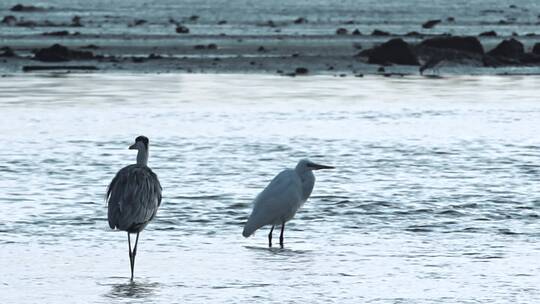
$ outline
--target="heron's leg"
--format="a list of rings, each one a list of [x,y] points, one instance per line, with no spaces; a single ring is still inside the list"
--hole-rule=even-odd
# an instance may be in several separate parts
[[[282,248],[284,247],[283,240],[284,240],[283,233],[284,235],[285,222],[283,222],[281,226],[280,241],[280,247]]]
[[[274,229],[274,225],[273,225],[268,235],[269,247],[272,247],[272,234]]]
[[[133,280],[133,276],[135,261],[136,255],[138,242],[139,236],[139,232],[137,232],[136,240],[132,253],[132,278]]]
[[[133,280],[133,272],[134,268],[133,257],[131,249],[130,234],[128,231],[127,236],[128,234],[128,239],[129,257],[130,261],[131,275],[131,280]]]
[[[133,258],[135,259],[137,248],[138,241],[139,237],[139,232],[137,232],[136,240],[135,245],[133,251]]]

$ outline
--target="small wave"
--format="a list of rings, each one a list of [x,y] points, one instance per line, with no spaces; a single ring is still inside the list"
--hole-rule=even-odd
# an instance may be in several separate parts
[[[437,212],[437,214],[442,215],[446,215],[456,217],[460,217],[464,216],[464,214],[460,212],[455,210],[448,209],[446,210],[442,210],[444,211]]]
[[[429,225],[413,225],[406,228],[405,229],[406,231],[418,233],[423,233],[432,232],[434,231],[433,226]]]
[[[215,200],[227,197],[227,195],[223,194],[221,195],[208,195],[190,196],[181,195],[179,196],[175,196],[171,197],[171,199],[175,199],[192,200]]]
[[[503,228],[502,229],[498,229],[498,233],[504,235],[519,235],[523,233],[521,233],[516,232],[509,230],[511,229]]]

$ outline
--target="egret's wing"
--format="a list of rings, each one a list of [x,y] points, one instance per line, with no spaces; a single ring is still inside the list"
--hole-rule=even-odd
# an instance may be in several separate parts
[[[124,230],[136,229],[135,227],[144,225],[154,217],[161,202],[162,197],[161,192],[161,186],[157,177],[148,167],[143,167],[134,165],[130,165],[120,170],[110,184],[107,193],[109,227]]]
[[[249,236],[256,230],[265,225],[281,223],[291,218],[301,204],[302,196],[302,191],[301,182],[294,170],[286,170],[278,174],[262,192],[258,195],[254,201],[253,211],[244,228],[244,236]]]

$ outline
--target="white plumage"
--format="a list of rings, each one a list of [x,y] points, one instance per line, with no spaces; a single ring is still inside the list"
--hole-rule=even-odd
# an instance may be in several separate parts
[[[306,159],[302,159],[294,169],[287,169],[278,174],[270,183],[255,199],[252,213],[244,227],[243,236],[248,237],[254,233],[258,229],[267,225],[272,225],[272,228],[268,236],[269,240],[269,246],[271,247],[272,233],[275,225],[281,225],[280,245],[283,247],[283,234],[285,223],[294,217],[299,208],[303,205],[310,196],[314,186],[315,178],[312,171],[322,169],[330,169],[334,167],[316,164]]]

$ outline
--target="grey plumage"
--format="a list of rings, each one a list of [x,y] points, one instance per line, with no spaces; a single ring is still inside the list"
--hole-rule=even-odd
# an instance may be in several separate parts
[[[131,280],[133,280],[134,268],[139,234],[155,216],[162,200],[162,189],[157,176],[147,165],[148,159],[149,139],[143,136],[139,136],[129,148],[138,150],[137,159],[137,163],[123,168],[116,174],[108,187],[106,197],[108,208],[108,220],[110,228],[122,230],[127,232],[128,238],[129,253],[131,272]],[[132,251],[130,233],[136,233],[136,240]]]
[[[137,164],[133,164],[122,168],[116,175],[110,184],[107,191],[108,211],[108,219],[110,228],[134,233],[142,231],[149,222],[154,218],[161,203],[162,197],[161,193],[162,189],[156,174],[147,166],[141,166]]]

